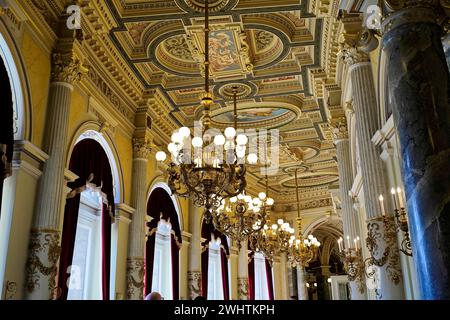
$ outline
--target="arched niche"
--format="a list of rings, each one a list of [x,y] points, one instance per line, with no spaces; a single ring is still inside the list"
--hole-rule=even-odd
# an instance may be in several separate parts
[[[160,178],[156,178],[151,184],[149,190],[147,199],[147,203],[148,203],[151,195],[154,190],[158,188],[165,190],[170,197],[172,201],[178,217],[178,221],[180,228],[181,231],[185,230],[184,229],[184,218],[179,201],[179,199],[174,195],[172,193],[167,183],[166,183]]]
[[[67,159],[67,163],[66,167],[68,167],[72,152],[76,144],[83,140],[87,139],[91,139],[97,141],[101,146],[105,152],[108,158],[111,167],[113,179],[114,197],[114,203],[122,203],[123,201],[124,190],[123,189],[123,175],[118,154],[118,153],[111,138],[107,134],[98,132],[100,125],[96,123],[86,123],[78,129],[73,138],[68,151]]]

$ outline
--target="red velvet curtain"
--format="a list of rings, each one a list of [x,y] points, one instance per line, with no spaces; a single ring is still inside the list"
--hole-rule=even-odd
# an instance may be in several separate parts
[[[68,281],[70,274],[68,269],[72,264],[73,253],[74,249],[76,232],[80,199],[80,194],[78,194],[73,198],[67,199],[65,207],[64,216],[60,260],[58,280],[58,285],[61,289],[62,293],[60,299],[65,300],[67,299],[68,289]]]
[[[4,145],[0,147],[0,217],[1,215],[2,196],[4,179],[6,178],[6,171],[7,167],[12,161],[14,142],[14,123],[13,119],[14,115],[13,110],[13,106],[12,91],[8,74],[5,66],[1,57],[0,58],[0,123],[0,145]],[[6,154],[6,163],[2,160]],[[3,152],[3,148],[6,148],[5,153]]]
[[[255,273],[254,256],[254,252],[250,251],[249,255],[248,272],[248,299],[251,300],[255,300]]]
[[[272,268],[268,260],[266,259],[265,258],[265,263],[267,280],[268,288],[269,300],[274,300],[274,296],[273,281],[272,272]]]
[[[152,235],[147,238],[146,247],[145,262],[146,260],[145,269],[145,274],[144,289],[145,295],[143,296],[147,296],[150,292],[151,294],[152,285],[153,265],[154,257],[155,245],[156,235],[154,232]]]
[[[102,294],[103,300],[109,300],[110,294],[110,277],[111,245],[111,217],[108,208],[108,204],[103,204],[102,209]]]
[[[90,182],[98,186],[102,186],[102,192],[106,194],[109,206],[103,205],[101,222],[102,228],[101,242],[102,252],[102,296],[104,300],[109,300],[110,266],[111,224],[111,218],[110,213],[114,211],[114,203],[113,182],[112,173],[108,158],[102,147],[97,141],[90,139],[85,139],[76,144],[72,153],[69,169],[79,177],[76,181],[69,183],[68,186],[73,190],[84,186],[92,173],[95,178]],[[67,281],[70,275],[67,271],[72,262],[75,241],[80,199],[80,194],[78,193],[72,198],[66,200],[61,247],[60,263],[58,279],[58,285],[62,291],[61,299],[67,299],[68,290]]]
[[[145,294],[151,293],[155,245],[155,233],[158,223],[162,219],[170,221],[172,227],[171,240],[172,275],[173,291],[173,300],[179,300],[179,251],[182,243],[181,230],[179,223],[178,216],[172,200],[169,194],[163,188],[156,188],[151,194],[147,204],[147,214],[153,218],[151,222],[147,224],[151,234],[148,238],[146,244],[146,252],[145,263],[146,267],[145,274]]]
[[[201,291],[201,295],[206,298],[208,297],[208,277],[209,257],[209,252],[208,247],[205,248],[206,244],[202,244],[204,245],[202,249],[201,260],[201,276],[202,274],[201,281],[202,286]]]
[[[229,286],[228,267],[228,260],[226,252],[223,250],[221,250],[221,260],[222,280],[223,292],[224,300],[229,300]]]
[[[172,234],[171,239],[171,246],[172,268],[172,276],[173,296],[173,300],[179,300],[179,248],[177,243],[176,240]]]

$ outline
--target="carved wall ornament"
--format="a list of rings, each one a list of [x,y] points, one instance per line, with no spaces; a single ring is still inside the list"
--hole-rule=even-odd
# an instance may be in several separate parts
[[[52,65],[51,78],[53,82],[65,82],[71,84],[81,80],[82,75],[87,74],[89,70],[83,66],[81,62],[77,57],[72,54],[54,53],[52,56]]]
[[[147,159],[152,149],[151,147],[151,143],[150,139],[146,138],[133,138],[133,157],[136,158]]]
[[[143,300],[144,280],[144,276],[145,264],[143,259],[134,258],[136,259],[127,259],[127,300],[136,299]]]
[[[31,293],[35,290],[40,287],[40,280],[42,276],[48,277],[48,286],[49,292],[52,292],[56,286],[56,281],[58,266],[58,262],[60,255],[61,248],[60,247],[60,232],[55,230],[32,230],[30,235],[29,254],[28,260],[26,266],[26,289]]]
[[[189,271],[188,274],[188,291],[190,299],[193,300],[198,296],[202,295],[201,289],[201,285],[202,277],[201,272],[197,271]]]

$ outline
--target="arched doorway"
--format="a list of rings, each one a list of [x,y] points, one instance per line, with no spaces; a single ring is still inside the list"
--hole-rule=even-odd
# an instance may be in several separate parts
[[[115,197],[114,192],[114,176],[109,158],[102,145],[94,139],[86,138],[77,142],[70,157],[69,170],[76,174],[79,178],[68,185],[72,190],[67,196],[64,215],[60,262],[58,281],[58,287],[61,292],[60,300],[71,300],[96,299],[109,300],[110,294],[111,250],[111,236],[112,218],[114,214]]]
[[[163,187],[156,187],[151,193],[147,205],[147,214],[152,220],[147,224],[148,230],[148,234],[146,244],[145,267],[145,295],[155,291],[160,293],[165,300],[179,300],[179,251],[181,247],[182,238],[179,218],[173,201],[168,192]]]
[[[230,300],[229,274],[228,260],[229,258],[229,246],[227,237],[214,228],[213,223],[206,223],[203,220],[201,234],[202,238],[206,240],[202,244],[201,264],[202,272],[202,295],[209,300]]]

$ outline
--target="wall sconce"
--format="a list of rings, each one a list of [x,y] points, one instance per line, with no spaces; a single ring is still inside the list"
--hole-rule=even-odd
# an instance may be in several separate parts
[[[401,188],[399,186],[397,189],[393,188],[391,190],[391,194],[393,199],[394,207],[394,215],[396,232],[403,232],[403,239],[401,242],[399,250],[404,254],[408,256],[412,256],[412,250],[411,243],[406,215],[405,201],[404,201]],[[379,197],[380,205],[382,210],[383,220],[386,231],[389,222],[387,220],[383,201],[385,200],[381,194]]]
[[[344,262],[344,268],[348,276],[348,280],[351,282],[357,282],[358,290],[362,293],[364,293],[364,278],[365,266],[364,262],[362,258],[362,254],[359,237],[353,238],[353,247],[349,235],[346,238],[346,246],[343,238],[338,239],[339,253]],[[329,282],[331,282],[331,278],[328,278]]]

